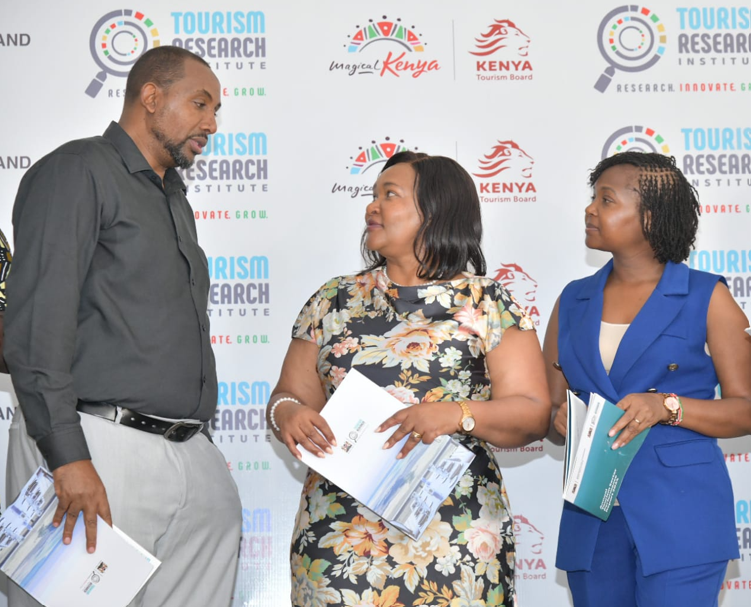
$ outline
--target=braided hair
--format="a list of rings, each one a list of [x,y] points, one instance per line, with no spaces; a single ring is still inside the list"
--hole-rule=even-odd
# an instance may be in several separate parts
[[[638,192],[640,197],[640,216],[644,235],[651,247],[657,260],[663,264],[669,261],[680,263],[687,259],[696,239],[700,209],[697,191],[689,182],[677,166],[674,157],[660,154],[631,151],[626,151],[602,160],[590,174],[589,184],[592,188],[602,174],[611,167],[622,165],[631,165],[639,170]]]

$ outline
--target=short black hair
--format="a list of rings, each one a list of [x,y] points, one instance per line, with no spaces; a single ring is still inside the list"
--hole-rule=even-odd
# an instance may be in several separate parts
[[[471,268],[475,275],[484,276],[486,272],[486,261],[481,248],[482,230],[480,203],[475,185],[471,177],[454,159],[407,151],[395,154],[388,160],[381,172],[397,164],[409,163],[415,172],[415,200],[422,217],[422,223],[415,238],[414,252],[419,264],[418,277],[425,280],[447,280]],[[386,265],[386,259],[377,252],[369,250],[366,245],[367,230],[361,238],[361,252],[370,270]]]
[[[589,185],[593,187],[602,174],[611,167],[622,165],[635,166],[639,171],[638,191],[640,198],[640,214],[643,232],[653,251],[656,259],[663,264],[669,261],[680,263],[687,259],[695,242],[701,210],[697,192],[677,166],[674,157],[656,153],[625,151],[602,160],[589,175]]]
[[[197,55],[180,47],[166,45],[153,48],[145,52],[136,62],[129,73],[126,85],[125,102],[134,102],[140,95],[141,89],[146,83],[151,82],[165,90],[183,77],[185,61],[192,60],[199,62],[207,67],[210,67],[208,63]]]

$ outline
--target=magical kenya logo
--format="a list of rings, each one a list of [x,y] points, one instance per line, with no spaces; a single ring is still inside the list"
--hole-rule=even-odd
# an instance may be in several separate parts
[[[514,140],[499,140],[491,148],[489,152],[481,157],[478,162],[478,170],[472,174],[480,180],[478,185],[481,202],[535,202],[537,190],[533,178],[534,158]]]
[[[513,21],[506,19],[495,19],[475,40],[474,48],[468,52],[478,58],[475,66],[478,80],[487,81],[505,81],[532,80],[533,67],[528,58],[530,42],[530,37],[519,28]]]
[[[438,61],[427,56],[426,47],[422,33],[417,32],[414,25],[406,26],[400,18],[390,19],[385,15],[379,20],[369,19],[366,25],[356,25],[354,33],[348,35],[348,42],[343,45],[352,59],[347,60],[333,60],[329,68],[329,72],[343,72],[350,76],[361,75],[371,75],[400,77],[404,75],[416,78],[441,69]]]
[[[406,151],[417,151],[416,147],[409,148],[402,139],[394,140],[389,136],[378,139],[373,139],[368,144],[360,146],[350,157],[350,161],[346,168],[350,176],[350,182],[346,183],[335,182],[331,190],[331,194],[345,193],[352,198],[371,195],[377,175],[387,161],[395,154]]]

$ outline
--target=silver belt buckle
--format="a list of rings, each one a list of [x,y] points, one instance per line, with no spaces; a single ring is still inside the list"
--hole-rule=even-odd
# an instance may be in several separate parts
[[[196,424],[178,421],[165,431],[164,436],[165,439],[173,442],[185,442],[202,430],[204,424],[202,423]],[[185,427],[188,431],[181,440],[174,438],[178,431]]]

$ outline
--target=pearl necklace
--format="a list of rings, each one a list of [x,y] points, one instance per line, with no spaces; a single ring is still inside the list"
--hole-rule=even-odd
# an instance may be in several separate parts
[[[399,284],[390,279],[387,273],[385,265],[382,269],[385,277],[389,283],[390,282],[393,285],[400,288],[411,288],[408,286]],[[433,281],[425,283],[418,285],[414,285],[411,287],[427,287],[435,285],[437,281]]]

